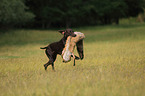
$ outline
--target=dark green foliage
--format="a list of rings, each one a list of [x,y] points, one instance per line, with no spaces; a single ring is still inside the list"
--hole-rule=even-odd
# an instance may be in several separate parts
[[[0,3],[0,22],[1,26],[19,26],[19,27],[23,25],[27,22],[33,19],[34,15],[31,13],[26,11],[27,8],[22,0],[1,0]]]
[[[26,27],[26,23],[28,27],[30,25],[33,25],[29,27],[41,28],[58,27],[73,27],[90,25],[105,24],[110,24],[114,23],[119,24],[119,20],[120,18],[133,17],[137,16],[139,13],[143,12],[143,9],[145,5],[145,0],[95,0],[1,0],[0,5],[0,24],[7,25],[17,25]],[[34,18],[34,22],[32,22],[28,24],[27,22],[29,22]],[[25,1],[25,5],[24,3],[23,1]],[[34,14],[35,15],[35,19],[34,16]]]
[[[88,25],[105,24],[109,24],[114,23],[119,24],[119,19],[121,18],[133,16],[137,16],[139,13],[143,11],[143,1],[145,0],[100,0],[102,1],[98,0],[27,0],[27,4],[30,8],[35,15],[36,13],[35,24],[35,25],[41,27],[45,28],[50,27],[67,27]]]

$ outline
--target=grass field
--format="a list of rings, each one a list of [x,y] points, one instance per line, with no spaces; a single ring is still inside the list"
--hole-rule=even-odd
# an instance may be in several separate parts
[[[85,56],[84,60],[80,61],[76,61],[76,67],[73,66],[73,61],[66,63],[62,62],[61,56],[58,56],[55,65],[56,72],[52,71],[51,67],[52,66],[48,67],[48,72],[44,71],[43,65],[49,60],[44,53],[44,50],[40,50],[39,48],[45,46],[50,43],[58,40],[62,38],[61,34],[58,33],[57,30],[20,30],[10,30],[7,32],[0,33],[0,96],[145,96],[145,24],[138,24],[134,25],[124,25],[114,26],[116,25],[108,26],[103,26],[78,28],[74,28],[74,30],[84,32],[86,37],[84,41],[84,52]],[[76,50],[74,54],[77,54]]]

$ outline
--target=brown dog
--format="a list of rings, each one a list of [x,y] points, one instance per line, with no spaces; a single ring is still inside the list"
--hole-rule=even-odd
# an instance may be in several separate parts
[[[68,36],[76,37],[75,36],[77,35],[75,35],[73,30],[71,29],[68,29],[64,30],[59,30],[60,33],[64,35],[62,39],[60,41],[52,43],[46,47],[42,48],[39,49],[46,49],[45,52],[47,56],[49,59],[49,61],[45,64],[44,65],[45,70],[47,70],[47,67],[50,65],[52,65],[52,69],[54,70],[54,63],[56,59],[57,55],[57,54],[61,55],[64,47],[65,47],[65,44]],[[81,59],[81,61],[84,57],[83,50],[83,40],[79,40],[81,41],[77,42],[76,47],[77,45],[77,50],[79,54],[79,57],[75,56],[75,59]]]

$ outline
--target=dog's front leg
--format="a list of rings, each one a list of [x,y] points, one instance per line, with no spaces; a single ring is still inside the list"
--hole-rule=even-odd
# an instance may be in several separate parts
[[[75,66],[75,56],[72,52],[73,59],[74,57],[74,62],[73,66]]]

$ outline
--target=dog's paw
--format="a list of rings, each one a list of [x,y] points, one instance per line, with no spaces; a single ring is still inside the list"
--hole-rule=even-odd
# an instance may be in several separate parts
[[[77,60],[81,59],[79,57],[75,56],[75,59]]]
[[[47,65],[45,63],[44,68],[46,71],[47,69]]]

